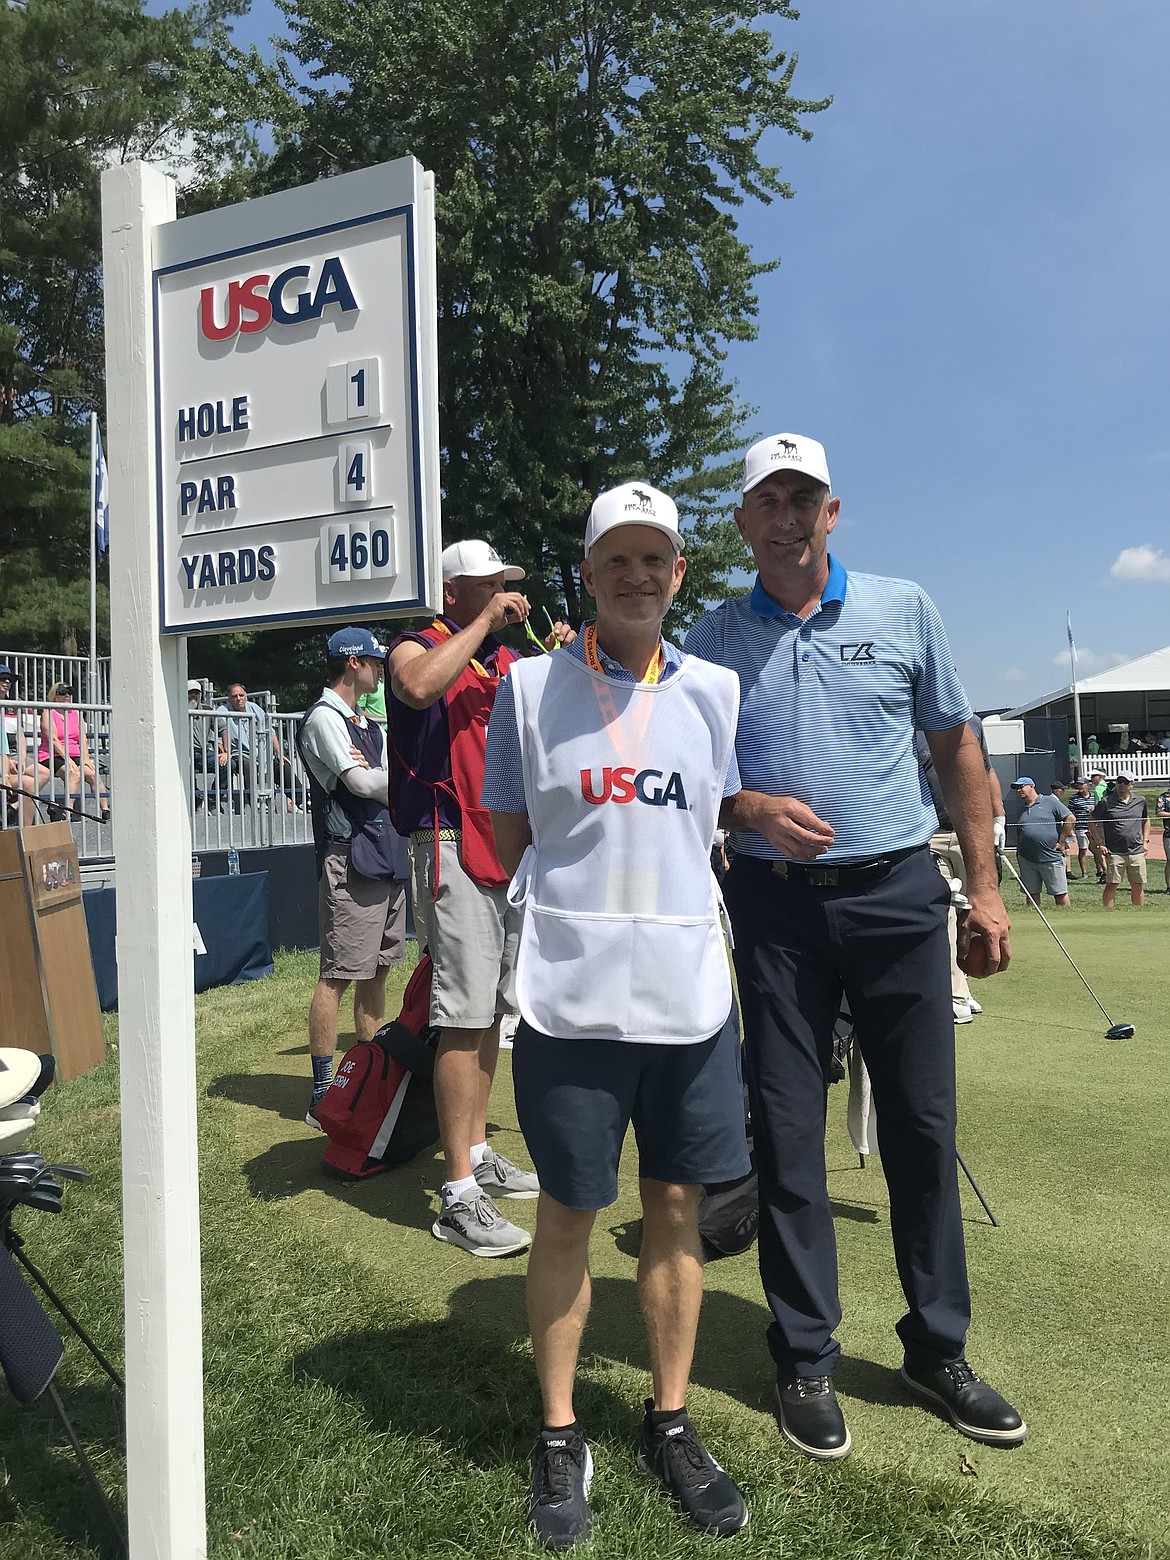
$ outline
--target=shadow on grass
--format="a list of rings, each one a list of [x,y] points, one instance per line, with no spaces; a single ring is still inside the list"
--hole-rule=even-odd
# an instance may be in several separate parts
[[[496,1270],[483,1279],[470,1279],[452,1292],[445,1321],[382,1330],[340,1334],[297,1358],[296,1367],[359,1399],[375,1421],[412,1434],[453,1436],[463,1446],[469,1424],[488,1412],[511,1421],[521,1412],[524,1437],[530,1437],[538,1421],[539,1404],[526,1342],[524,1274]],[[764,1306],[712,1288],[704,1297],[691,1380],[698,1386],[724,1394],[751,1409],[768,1412],[774,1372],[764,1342],[768,1316]],[[648,1358],[635,1280],[599,1276],[593,1280],[593,1301],[582,1347],[581,1410],[591,1424],[634,1435],[641,1413],[641,1403],[619,1401],[588,1379],[589,1358],[620,1363],[648,1373]],[[838,1379],[846,1396],[881,1404],[906,1404],[895,1373],[866,1360],[842,1362]],[[513,1401],[505,1410],[490,1409],[491,1392],[516,1400],[518,1378],[528,1399],[522,1409]]]
[[[47,1396],[25,1410],[8,1397],[0,1398],[0,1435],[5,1475],[0,1493],[0,1533],[8,1535],[18,1522],[40,1523],[52,1531],[72,1553],[96,1555],[106,1560],[120,1554],[108,1520],[66,1440],[64,1431]],[[91,1461],[97,1463],[97,1474],[120,1525],[126,1526],[125,1495],[120,1473],[116,1484],[107,1467],[112,1458],[121,1469],[125,1452],[121,1401],[112,1386],[72,1385],[64,1375],[57,1384],[67,1413]]]

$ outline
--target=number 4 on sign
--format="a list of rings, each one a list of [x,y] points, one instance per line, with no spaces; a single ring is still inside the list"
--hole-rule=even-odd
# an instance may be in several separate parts
[[[337,472],[338,482],[338,499],[341,504],[368,504],[374,496],[370,441],[343,441],[338,448]]]

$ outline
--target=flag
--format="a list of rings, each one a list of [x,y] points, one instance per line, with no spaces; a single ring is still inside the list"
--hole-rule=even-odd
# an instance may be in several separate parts
[[[1066,612],[1067,633],[1072,673],[1075,681],[1077,665],[1076,651],[1071,624],[1071,612]]]
[[[100,429],[95,426],[95,468],[94,481],[95,507],[93,520],[97,551],[99,559],[107,551],[109,544],[109,513],[107,469],[101,440]]]

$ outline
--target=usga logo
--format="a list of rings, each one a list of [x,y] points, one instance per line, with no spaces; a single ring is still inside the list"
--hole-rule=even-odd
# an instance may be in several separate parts
[[[294,282],[307,282],[312,273],[310,265],[291,266],[274,277],[265,272],[229,282],[223,307],[224,323],[216,323],[220,308],[213,285],[200,291],[199,332],[210,341],[224,341],[237,334],[261,333],[273,322],[288,325],[319,319],[327,306],[336,305],[343,312],[357,312],[358,306],[339,256],[324,261],[315,284],[292,293],[291,286]]]
[[[580,770],[582,798],[590,805],[600,805],[608,801],[627,803],[636,800],[651,806],[665,806],[672,802],[679,809],[688,810],[681,773],[673,772],[663,785],[663,771],[648,769],[637,772],[632,766],[603,767],[600,790],[595,789],[592,769]]]

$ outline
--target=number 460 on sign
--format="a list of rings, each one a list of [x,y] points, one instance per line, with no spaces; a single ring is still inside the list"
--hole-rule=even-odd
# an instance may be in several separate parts
[[[330,524],[323,528],[321,539],[321,571],[322,583],[333,585],[355,580],[365,580],[394,577],[397,572],[390,516],[371,517],[367,520]]]

